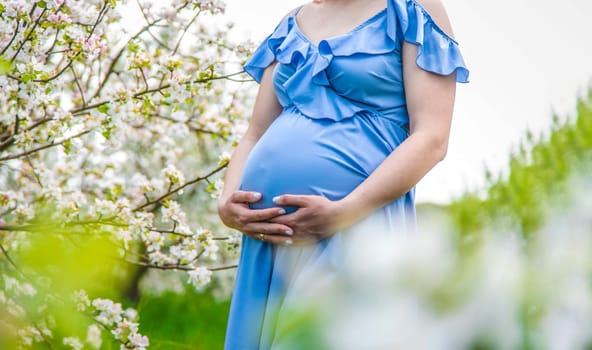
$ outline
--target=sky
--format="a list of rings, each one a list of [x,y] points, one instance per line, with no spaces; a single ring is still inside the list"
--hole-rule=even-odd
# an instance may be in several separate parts
[[[574,117],[577,96],[583,96],[592,85],[592,26],[588,25],[592,8],[592,0],[506,0],[490,1],[468,0],[443,0],[466,63],[471,72],[470,84],[459,84],[447,157],[419,182],[416,193],[418,202],[447,203],[466,191],[483,189],[485,168],[497,173],[506,172],[508,156],[524,140],[526,131],[531,130],[536,136],[547,131],[555,112],[561,119]],[[236,24],[235,33],[238,39],[248,38],[259,43],[290,10],[305,2],[296,0],[269,1],[255,0],[226,0],[226,17]]]

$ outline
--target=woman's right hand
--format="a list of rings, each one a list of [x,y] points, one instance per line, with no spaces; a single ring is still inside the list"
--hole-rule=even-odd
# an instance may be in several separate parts
[[[282,224],[269,222],[267,221],[286,213],[285,209],[278,207],[262,209],[251,209],[248,203],[255,203],[261,200],[261,194],[257,192],[236,191],[228,196],[223,196],[218,203],[218,213],[220,218],[225,225],[231,228],[238,230],[251,237],[265,241],[274,244],[291,244],[291,239],[289,239],[293,231],[290,227]]]

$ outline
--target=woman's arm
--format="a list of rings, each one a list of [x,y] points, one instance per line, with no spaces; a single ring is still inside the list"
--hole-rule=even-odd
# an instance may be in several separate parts
[[[415,63],[417,52],[417,46],[405,42],[403,50],[403,71],[407,105],[410,121],[410,136],[360,185],[351,193],[343,199],[341,205],[349,210],[344,210],[346,217],[351,217],[354,212],[359,214],[354,216],[362,217],[405,194],[425,176],[435,165],[446,156],[456,89],[455,73],[449,76],[439,76],[420,69]],[[356,208],[353,213],[350,208]]]
[[[456,90],[455,74],[443,76],[427,72],[418,67],[416,63],[418,46],[405,42],[403,46],[403,73],[407,105],[410,121],[410,136],[387,157],[375,171],[351,193],[341,200],[333,202],[323,197],[315,196],[284,195],[277,198],[276,204],[300,207],[296,212],[271,220],[292,227],[295,233],[294,239],[295,243],[312,241],[324,238],[329,235],[360,220],[377,209],[407,193],[422,178],[446,155]],[[446,13],[439,0],[422,0],[424,4],[444,30],[451,34],[450,26]]]
[[[284,208],[271,208],[254,210],[250,209],[248,203],[255,203],[261,199],[261,193],[238,191],[245,162],[248,155],[253,147],[270,125],[280,113],[282,108],[277,100],[272,83],[272,72],[275,64],[271,64],[264,72],[259,88],[255,102],[251,119],[247,129],[233,153],[230,161],[226,170],[224,186],[221,197],[218,203],[218,213],[223,223],[227,226],[251,235],[257,233],[283,233],[291,231],[290,227],[277,223],[261,222],[285,213]]]

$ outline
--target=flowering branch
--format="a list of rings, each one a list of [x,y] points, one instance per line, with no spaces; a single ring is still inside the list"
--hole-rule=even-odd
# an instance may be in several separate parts
[[[173,189],[162,195],[156,199],[147,202],[133,209],[134,212],[139,211],[151,205],[162,202],[165,199],[191,185],[201,181],[206,180],[222,170],[227,166],[224,164],[211,171],[211,172],[203,176],[197,177],[194,179],[185,183],[182,185]]]
[[[243,72],[234,72],[226,75],[216,76],[212,73],[207,77],[179,83],[181,85],[205,84],[217,80],[229,79],[235,76],[243,74]],[[107,100],[103,101],[73,110],[70,112],[74,115],[79,115],[90,110],[98,108],[117,101],[118,100]],[[136,99],[145,95],[161,92],[172,87],[170,84],[164,84],[157,88],[149,89],[133,94],[132,97]]]
[[[71,140],[82,136],[92,131],[93,130],[84,130],[73,135],[65,138],[60,141],[53,141],[47,144],[36,147],[32,149],[15,154],[8,155],[3,157],[0,157],[0,161],[4,161],[14,159],[25,157],[34,153],[53,147],[61,145]]]
[[[22,41],[14,54],[11,59],[13,62],[21,51],[25,44],[27,42],[30,40],[32,35],[39,24],[42,18],[46,11],[46,9],[43,9],[42,12],[37,18],[34,23],[32,28],[28,30],[28,32],[26,36],[23,41]],[[33,13],[37,5],[36,3],[35,3],[32,8],[31,13]]]
[[[51,285],[78,279],[74,276],[55,279],[49,270],[38,274],[25,258],[24,250],[41,248],[50,249],[42,240],[47,239],[67,245],[60,255],[83,250],[100,251],[98,245],[105,243],[106,257],[113,264],[123,257],[141,268],[122,265],[134,275],[120,291],[111,291],[116,295],[139,287],[142,274],[149,268],[182,271],[188,282],[199,290],[216,277],[211,273],[234,268],[241,237],[222,226],[211,211],[222,186],[221,174],[227,163],[229,147],[241,136],[246,119],[244,102],[252,94],[234,81],[241,81],[239,64],[250,51],[249,47],[232,43],[227,38],[228,27],[203,26],[199,20],[204,14],[221,14],[224,5],[218,1],[178,1],[173,7],[152,8],[138,3],[145,21],[128,33],[121,23],[122,11],[115,5],[126,1],[94,1],[46,0],[33,2],[9,1],[0,6],[0,54],[0,181],[4,185],[0,193],[0,309],[10,303],[10,312],[16,323],[15,341],[20,347],[79,348],[88,346],[100,349],[100,329],[108,330],[124,348],[144,349],[149,341],[137,332],[137,322],[121,313],[117,303],[98,299],[84,301],[94,316],[94,341],[86,344],[74,336],[56,340],[55,335],[64,333],[59,324],[48,322],[52,315],[28,309],[29,298],[36,293],[47,293],[51,299],[56,295],[35,280],[46,278]],[[204,174],[186,181],[183,172],[205,169]],[[161,38],[174,38],[168,46]],[[184,212],[193,205],[191,217]],[[108,323],[102,317],[114,316]],[[203,181],[206,186],[192,186]]]

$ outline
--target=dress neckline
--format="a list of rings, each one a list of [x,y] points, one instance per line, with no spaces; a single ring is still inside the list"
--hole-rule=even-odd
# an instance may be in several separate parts
[[[322,39],[316,43],[311,40],[301,29],[299,25],[297,16],[301,9],[305,5],[300,5],[293,13],[290,17],[292,18],[293,26],[297,34],[307,42],[313,46],[313,47],[318,48],[321,43],[347,37],[362,29],[368,25],[375,21],[387,12],[387,7],[382,9],[357,25],[342,34],[335,35]]]

